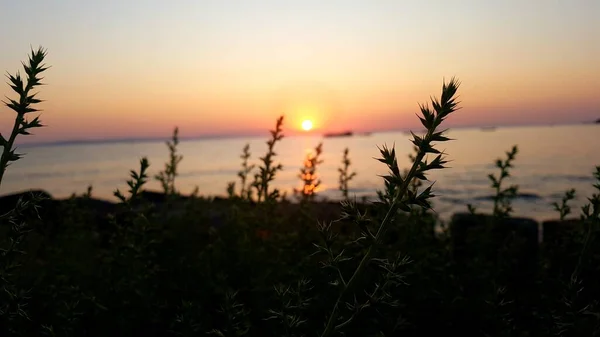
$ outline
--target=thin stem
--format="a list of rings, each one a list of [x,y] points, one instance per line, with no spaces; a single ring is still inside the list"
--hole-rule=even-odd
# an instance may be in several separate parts
[[[4,148],[2,155],[0,159],[0,188],[3,178],[3,176],[6,170],[8,163],[10,154],[15,140],[18,133],[18,130],[24,118],[24,114],[18,113],[14,123],[11,135],[7,143]]]
[[[410,182],[414,176],[419,164],[425,156],[425,150],[420,150],[409,172],[403,181],[401,187],[397,190],[392,203],[380,225],[374,241],[369,247],[349,281],[340,293],[335,303],[331,314],[329,318],[325,329],[321,336],[322,337],[329,336],[333,331],[335,327],[335,322],[339,315],[339,305],[345,296],[353,289],[357,282],[363,271],[369,264],[373,253],[373,249],[380,241],[387,229],[392,217],[398,210],[400,201],[406,193]],[[435,129],[430,129],[424,139],[425,142],[429,143]]]
[[[4,104],[17,113],[11,134],[8,140],[1,136],[3,148],[2,156],[0,158],[0,186],[9,162],[19,159],[17,155],[14,159],[13,147],[18,133],[25,134],[29,134],[26,129],[42,126],[37,117],[29,123],[25,119],[25,114],[40,110],[30,107],[30,105],[43,102],[35,97],[37,94],[29,95],[30,91],[36,86],[43,85],[37,75],[46,70],[42,63],[45,56],[45,51],[40,47],[37,52],[32,51],[30,56],[28,65],[23,64],[27,77],[26,85],[23,88],[23,81],[17,71],[15,76],[8,74],[10,84],[13,89],[19,96],[18,102],[11,99],[7,102],[2,101]]]

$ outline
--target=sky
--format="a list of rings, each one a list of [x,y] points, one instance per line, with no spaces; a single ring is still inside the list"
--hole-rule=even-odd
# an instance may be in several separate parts
[[[182,137],[264,134],[273,127],[277,116],[284,115],[286,131],[298,133],[303,119],[312,119],[316,132],[393,130],[418,127],[418,103],[426,103],[431,96],[439,96],[443,81],[455,76],[462,82],[459,92],[462,109],[448,119],[448,126],[470,126],[577,123],[600,118],[600,0],[459,1],[341,0],[322,1],[182,0],[158,1],[0,0],[0,71],[15,74],[32,48],[47,48],[45,84],[40,90],[42,122],[48,126],[21,140],[38,142],[87,139],[168,137],[177,125]],[[0,131],[7,133],[13,124],[14,112],[0,107]],[[0,89],[1,96],[15,97],[6,83]]]

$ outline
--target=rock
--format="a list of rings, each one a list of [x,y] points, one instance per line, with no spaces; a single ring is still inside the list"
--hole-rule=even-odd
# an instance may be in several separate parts
[[[537,249],[538,243],[538,223],[534,220],[529,218],[515,217],[497,219],[491,215],[463,213],[458,213],[453,215],[450,225],[451,234],[455,245],[461,245],[468,242],[473,239],[476,239],[475,236],[488,234],[492,235],[495,239],[504,239],[513,232],[526,239],[529,245]]]
[[[597,266],[600,261],[600,246],[596,243],[600,242],[600,232],[594,227],[592,223],[588,223],[576,218],[561,220],[555,220],[545,221],[543,224],[544,235],[543,250],[548,266],[547,270],[550,277],[561,279],[567,281],[572,277],[574,270],[578,271],[577,279],[582,281],[582,286],[581,298],[600,298],[600,289],[595,286],[600,278],[600,270]]]
[[[567,239],[567,237],[574,233],[582,224],[580,219],[566,219],[564,220],[549,220],[542,223],[543,238],[542,240],[545,245],[555,245],[564,243]]]
[[[526,201],[535,200],[539,200],[543,198],[539,195],[534,193],[522,192],[524,193],[519,193],[513,198],[516,199],[521,199]],[[495,196],[493,195],[487,195],[483,196],[478,196],[473,198],[474,200],[483,201],[493,201]]]
[[[572,272],[573,266],[577,264],[584,234],[583,231],[583,223],[578,219],[567,219],[565,220],[550,220],[542,223],[543,233],[543,240],[542,244],[544,255],[548,261],[548,271],[550,275],[557,276],[563,274]]]
[[[463,213],[453,214],[450,226],[454,257],[464,274],[482,273],[487,272],[493,275],[501,271],[506,278],[501,281],[515,289],[526,292],[531,287],[537,270],[538,246],[538,224],[534,219],[517,217],[503,218],[497,218],[491,215]]]

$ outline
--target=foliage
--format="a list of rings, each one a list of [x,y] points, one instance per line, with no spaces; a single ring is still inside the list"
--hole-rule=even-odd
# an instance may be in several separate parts
[[[383,177],[385,181],[394,187],[388,189],[388,194],[386,200],[388,209],[384,217],[376,230],[375,234],[364,231],[360,239],[369,243],[366,251],[352,275],[347,282],[340,276],[339,283],[341,287],[339,295],[333,307],[326,326],[321,336],[329,336],[347,323],[339,323],[340,307],[346,297],[352,294],[366,268],[373,259],[373,254],[376,247],[382,240],[398,210],[410,211],[411,205],[416,205],[426,209],[430,207],[428,199],[432,197],[430,186],[418,194],[414,191],[409,190],[409,185],[414,178],[426,180],[425,172],[432,169],[441,169],[446,162],[440,152],[433,147],[433,142],[441,142],[449,140],[443,135],[445,131],[437,131],[437,129],[446,118],[457,109],[457,103],[455,97],[459,83],[453,78],[448,84],[444,83],[440,101],[432,99],[433,111],[426,105],[421,105],[421,112],[424,117],[419,117],[427,132],[424,136],[418,136],[413,133],[413,143],[419,150],[412,167],[404,177],[401,176],[394,151],[384,146],[380,151],[382,156],[379,161],[387,165],[390,171],[389,175]],[[427,153],[438,154],[430,163],[424,159]],[[401,277],[397,273],[393,277]],[[350,316],[350,320],[355,316]]]
[[[249,159],[251,155],[250,150],[250,145],[246,144],[240,157],[242,160],[242,169],[238,172],[238,176],[240,179],[241,186],[240,189],[240,195],[239,193],[240,198],[248,200],[252,200],[252,190],[251,185],[247,184],[248,178],[251,173],[256,166],[253,164],[249,164]]]
[[[322,153],[322,143],[319,143],[315,148],[313,152],[307,154],[302,167],[298,176],[302,180],[303,185],[300,189],[296,189],[295,192],[299,194],[300,199],[304,202],[313,201],[317,190],[321,183],[321,180],[317,176],[316,172],[317,166],[323,163],[323,161],[320,157]]]
[[[269,183],[274,180],[277,172],[283,169],[281,164],[274,165],[273,158],[277,155],[274,151],[275,144],[284,138],[282,129],[284,116],[281,116],[277,119],[275,129],[270,131],[272,137],[267,142],[268,150],[264,157],[259,158],[262,164],[259,168],[259,173],[255,174],[253,185],[257,192],[257,201],[272,202],[277,200],[280,196],[279,190],[275,189],[273,191],[269,191]]]
[[[350,174],[349,168],[351,164],[349,157],[349,149],[345,147],[343,154],[342,163],[342,167],[338,168],[339,176],[339,190],[341,191],[344,201],[349,199],[348,191],[349,193],[349,182],[356,176],[356,172],[351,172]]]
[[[584,235],[579,237],[580,252],[577,256],[577,261],[562,293],[562,300],[559,304],[561,309],[560,314],[555,313],[553,317],[553,328],[557,335],[565,336],[600,335],[600,302],[598,298],[598,291],[593,291],[595,284],[589,282],[598,272],[590,274],[590,268],[597,270],[598,254],[598,249],[592,246],[592,242],[598,242],[600,230],[600,166],[597,166],[594,175],[596,182],[593,186],[599,191],[587,199],[590,203],[583,206],[581,218],[583,225]],[[574,190],[569,190],[565,196],[563,202],[574,194]]]
[[[30,135],[30,129],[42,127],[42,125],[38,115],[31,120],[27,120],[26,115],[39,111],[35,106],[43,101],[37,98],[37,93],[31,93],[34,89],[43,84],[40,80],[44,79],[38,76],[48,68],[43,63],[47,52],[41,47],[36,51],[32,50],[27,64],[23,63],[24,70],[27,76],[25,84],[19,72],[14,75],[8,75],[11,87],[18,95],[18,99],[9,99],[9,102],[2,101],[9,108],[16,112],[16,116],[12,131],[8,139],[0,134],[0,146],[3,150],[0,159],[0,186],[5,172],[10,163],[20,159],[22,155],[15,152],[14,145],[15,140],[18,135]]]
[[[566,191],[563,197],[560,205],[556,202],[553,203],[554,208],[559,214],[560,220],[564,220],[567,215],[571,213],[571,208],[568,204],[569,201],[574,199],[575,197],[575,189],[571,189],[567,191]]]
[[[0,326],[6,327],[6,335],[18,335],[18,325],[24,320],[30,320],[26,309],[29,291],[17,284],[14,280],[19,267],[21,267],[21,257],[27,253],[22,248],[28,232],[32,229],[31,220],[35,218],[39,219],[38,209],[40,203],[46,198],[42,194],[30,193],[29,200],[25,200],[20,196],[13,208],[6,213],[0,212],[0,233],[4,234],[0,239]],[[18,135],[30,135],[30,129],[43,127],[38,115],[29,121],[25,116],[41,110],[33,107],[43,101],[37,98],[37,93],[31,92],[42,84],[39,75],[48,68],[43,64],[47,52],[40,46],[36,52],[32,50],[27,64],[23,63],[24,70],[27,76],[25,84],[18,71],[15,75],[8,75],[11,87],[18,95],[18,100],[12,99],[2,103],[17,113],[11,133],[8,139],[0,134],[0,145],[2,152],[0,159],[0,187],[5,172],[10,163],[20,159],[22,155],[15,152],[14,143]]]
[[[432,108],[421,104],[421,121],[428,132],[411,138],[415,149],[410,169],[400,169],[394,147],[381,146],[379,160],[390,170],[383,178],[385,186],[376,204],[359,203],[345,195],[342,203],[312,202],[309,207],[282,201],[278,191],[269,186],[282,166],[274,162],[276,142],[282,139],[282,116],[278,120],[253,183],[247,184],[254,167],[248,164],[249,146],[243,148],[239,193],[232,187],[234,198],[224,199],[179,195],[167,204],[152,199],[146,188],[150,163],[141,157],[138,169],[130,171],[127,192],[115,191],[119,204],[107,203],[93,198],[91,186],[83,195],[74,195],[68,200],[42,200],[21,198],[0,220],[0,283],[0,336],[95,336],[120,335],[169,336],[389,336],[459,335],[508,336],[592,336],[600,334],[600,323],[597,300],[600,296],[600,252],[597,245],[600,226],[600,166],[595,171],[597,193],[591,195],[565,247],[544,241],[544,249],[532,251],[518,230],[509,230],[511,192],[502,185],[516,153],[516,146],[500,164],[501,174],[492,180],[498,198],[492,215],[501,225],[477,234],[460,234],[457,223],[446,231],[434,233],[437,219],[431,208],[433,193],[427,178],[428,170],[444,168],[447,162],[435,143],[450,140],[437,128],[459,107],[455,97],[459,84],[455,79],[443,85],[440,100],[431,99]],[[175,190],[177,132],[173,134],[171,154],[164,172],[166,194]],[[352,177],[346,148],[340,180],[342,193]],[[469,236],[473,255],[460,255],[460,239]],[[566,195],[559,211],[562,219],[569,214]],[[310,169],[320,161],[313,156]]]
[[[179,130],[177,126],[173,131],[173,135],[171,140],[166,142],[169,152],[169,161],[165,165],[164,170],[158,173],[154,178],[160,182],[162,187],[165,194],[169,195],[173,195],[177,194],[175,186],[175,179],[178,174],[177,168],[179,164],[183,158],[183,156],[177,154],[177,147],[179,143],[179,139],[178,134]]]
[[[518,185],[512,185],[504,189],[502,187],[502,183],[506,178],[510,177],[510,173],[509,168],[513,168],[512,163],[518,151],[518,147],[514,145],[510,152],[506,152],[506,160],[497,159],[495,165],[500,169],[500,173],[498,177],[491,174],[488,176],[492,183],[492,188],[495,188],[493,215],[500,217],[508,217],[513,210],[511,205],[511,201],[518,193]]]
[[[114,196],[124,203],[130,203],[138,198],[140,193],[143,186],[148,180],[147,170],[149,166],[149,163],[146,157],[145,157],[140,160],[140,171],[139,173],[133,170],[130,171],[131,179],[126,182],[129,187],[129,191],[130,196],[126,197],[119,189],[115,189]]]

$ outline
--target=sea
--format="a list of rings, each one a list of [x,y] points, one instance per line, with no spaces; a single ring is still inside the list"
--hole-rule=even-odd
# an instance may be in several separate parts
[[[519,196],[513,201],[514,215],[533,218],[542,221],[559,217],[551,203],[559,202],[566,191],[572,188],[576,189],[576,198],[569,204],[573,207],[572,216],[579,217],[582,207],[595,191],[593,171],[600,163],[600,124],[583,124],[579,125],[502,127],[496,128],[464,128],[450,129],[446,135],[454,140],[441,143],[436,147],[447,154],[448,168],[429,171],[428,178],[433,185],[433,209],[443,219],[448,219],[454,213],[467,211],[467,204],[471,204],[481,211],[490,211],[493,204],[491,198],[494,194],[489,174],[499,175],[500,170],[494,165],[497,159],[504,159],[513,145],[518,145],[518,152],[505,184],[519,186]],[[165,140],[133,141],[19,146],[18,151],[25,154],[24,158],[10,165],[0,188],[0,195],[32,189],[43,189],[58,199],[84,193],[91,184],[94,198],[117,200],[113,195],[116,188],[126,192],[130,170],[139,170],[139,160],[146,156],[150,163],[148,189],[160,191],[160,184],[151,177],[163,169],[169,157]],[[320,199],[339,200],[338,178],[344,149],[348,148],[351,162],[350,171],[357,173],[349,183],[350,197],[376,200],[378,190],[384,189],[384,182],[381,176],[387,174],[387,167],[375,159],[380,157],[379,146],[395,147],[400,168],[408,168],[411,163],[408,155],[413,152],[410,132],[379,132],[345,137],[325,137],[318,135],[285,137],[281,142],[276,144],[274,162],[282,164],[283,170],[277,173],[273,186],[286,193],[290,200],[294,201],[293,190],[302,186],[299,175],[305,156],[322,142],[322,164],[318,165],[316,172],[321,182],[317,195]],[[228,183],[235,182],[239,190],[240,184],[237,174],[241,167],[241,155],[244,145],[250,144],[251,164],[259,165],[259,159],[267,150],[268,133],[263,137],[182,140],[177,149],[183,157],[176,182],[177,189],[183,193],[191,193],[197,186],[201,196],[225,196]]]

